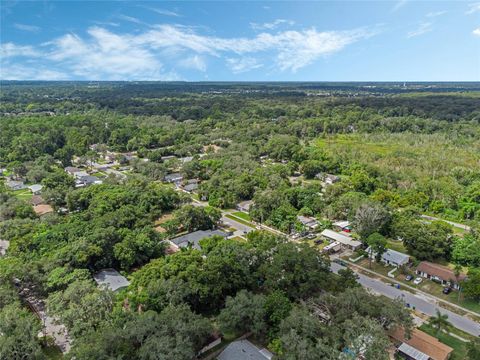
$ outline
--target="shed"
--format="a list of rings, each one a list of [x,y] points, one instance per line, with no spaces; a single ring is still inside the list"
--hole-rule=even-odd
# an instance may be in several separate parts
[[[129,286],[129,281],[117,271],[114,269],[104,269],[94,274],[94,279],[97,283],[99,287],[103,287],[111,290],[116,291]]]

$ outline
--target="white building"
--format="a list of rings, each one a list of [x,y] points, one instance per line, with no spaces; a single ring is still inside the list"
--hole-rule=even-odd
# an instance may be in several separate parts
[[[344,247],[348,248],[352,250],[356,250],[360,248],[362,244],[360,241],[355,240],[349,236],[339,233],[329,229],[324,229],[326,230],[322,231],[321,236],[332,242],[336,241],[341,243],[343,247]]]

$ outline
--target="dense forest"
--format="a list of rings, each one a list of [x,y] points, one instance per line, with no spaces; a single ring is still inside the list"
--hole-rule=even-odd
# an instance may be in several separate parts
[[[68,359],[193,359],[206,344],[220,335],[230,340],[248,332],[281,359],[337,359],[352,352],[373,360],[387,358],[388,330],[400,325],[409,330],[413,325],[408,310],[397,301],[371,295],[358,285],[355,274],[349,269],[331,273],[330,259],[309,243],[288,241],[287,237],[256,229],[242,240],[213,237],[201,240],[201,249],[189,247],[168,256],[166,239],[191,231],[216,229],[224,209],[234,209],[240,201],[253,200],[249,218],[286,234],[303,231],[297,215],[318,218],[322,229],[330,227],[333,220],[348,220],[354,225],[355,237],[365,245],[398,244],[417,262],[424,260],[446,264],[468,274],[462,296],[477,304],[480,299],[480,98],[478,84],[442,83],[434,85],[382,83],[349,84],[279,83],[256,84],[176,83],[31,83],[3,82],[0,97],[0,229],[0,239],[9,241],[8,251],[0,259],[0,335],[0,358],[48,358],[44,344],[36,339],[42,324],[28,311],[19,289],[27,289],[35,298],[44,299],[49,312],[67,328],[73,344]],[[89,169],[109,153],[114,153],[119,168],[128,167],[123,177],[105,173],[102,184],[80,188],[64,169],[73,165]],[[96,287],[91,275],[104,268],[116,268],[131,281],[128,288],[116,293]],[[55,211],[41,216],[33,210],[28,196],[7,186],[10,180],[42,185],[42,198]],[[199,182],[197,198],[209,203],[204,207],[193,206],[192,197],[165,183],[165,176],[174,172]],[[424,221],[426,215],[467,225],[471,230],[461,232],[444,221]],[[340,180],[325,188],[322,180],[326,174],[334,174]],[[312,316],[318,308],[327,309],[328,319]],[[155,229],[160,218],[168,218],[161,232]],[[361,340],[369,336],[368,351]]]

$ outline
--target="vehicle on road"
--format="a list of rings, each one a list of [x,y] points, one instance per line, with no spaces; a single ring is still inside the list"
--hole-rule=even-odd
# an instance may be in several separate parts
[[[421,277],[417,277],[413,282],[415,285],[419,285],[422,281],[423,279]]]

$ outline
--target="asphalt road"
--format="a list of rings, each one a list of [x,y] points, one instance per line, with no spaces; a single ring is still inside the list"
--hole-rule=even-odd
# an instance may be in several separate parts
[[[223,215],[221,219],[221,221],[238,230],[240,230],[247,233],[252,231],[256,229],[253,228],[236,221],[229,218],[224,215]]]
[[[362,286],[375,292],[393,299],[398,298],[402,299],[405,303],[415,307],[419,311],[429,316],[435,316],[438,309],[443,314],[448,315],[448,320],[452,325],[461,330],[472,335],[480,336],[480,324],[466,317],[462,316],[423,300],[420,295],[416,295],[410,292],[401,290],[385,284],[381,281],[373,279],[364,275],[356,273],[359,277],[358,281]],[[336,273],[341,269],[346,268],[338,264],[331,262],[331,270]]]

